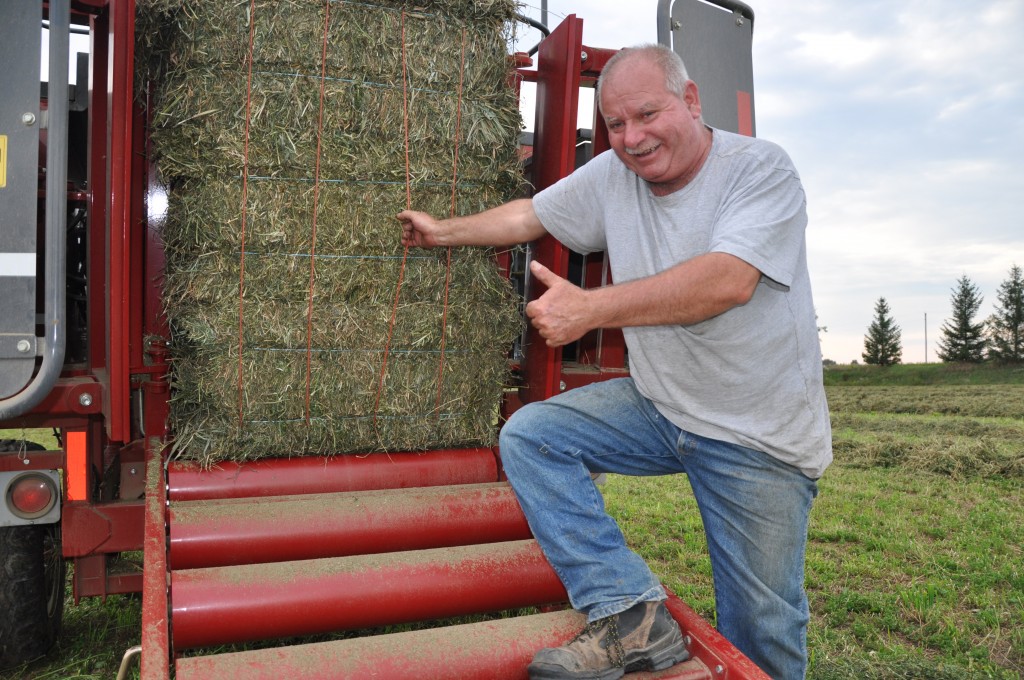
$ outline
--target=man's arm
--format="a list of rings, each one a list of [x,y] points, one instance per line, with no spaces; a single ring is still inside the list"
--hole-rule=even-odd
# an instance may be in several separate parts
[[[480,213],[440,220],[422,212],[407,210],[399,213],[397,217],[402,223],[402,242],[405,246],[426,248],[452,246],[508,246],[535,240],[547,233],[534,211],[531,199],[519,199]]]
[[[592,329],[661,325],[690,325],[709,319],[750,300],[762,273],[744,260],[725,253],[708,253],[691,259],[650,277],[604,287],[584,290],[559,277],[538,263],[531,263],[531,271],[535,278],[548,287],[546,292],[527,306],[526,312],[549,346],[560,346],[573,341]]]

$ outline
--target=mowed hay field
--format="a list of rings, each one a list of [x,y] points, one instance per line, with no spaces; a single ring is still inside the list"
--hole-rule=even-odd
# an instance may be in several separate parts
[[[954,367],[935,364],[899,366],[881,370],[868,367],[844,367],[825,371],[832,413],[836,460],[819,483],[819,495],[812,513],[807,559],[807,582],[812,615],[808,639],[812,680],[1024,678],[1024,368]],[[667,585],[710,621],[714,621],[713,591],[703,531],[690,489],[682,477],[636,479],[613,476],[603,488],[610,511],[618,518],[631,544],[645,557]],[[66,605],[64,641],[45,659],[0,675],[4,678],[113,678],[123,650],[139,641],[140,619],[138,599],[115,596]],[[0,438],[23,438],[26,432],[7,431]]]
[[[847,367],[825,378],[832,415],[835,461],[819,482],[819,495],[812,513],[807,558],[807,581],[812,617],[809,631],[810,679],[1024,678],[1024,368],[897,366],[888,371],[867,367]],[[667,584],[705,616],[713,618],[713,596],[709,564],[699,519],[689,487],[675,478],[637,479],[613,478],[606,491],[611,511],[618,516],[630,541],[648,558]]]

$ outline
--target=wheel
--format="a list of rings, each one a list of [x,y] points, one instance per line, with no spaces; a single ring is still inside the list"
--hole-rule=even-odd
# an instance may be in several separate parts
[[[11,667],[43,655],[53,646],[59,636],[64,603],[66,566],[62,557],[59,524],[0,527],[0,668]],[[40,450],[44,448],[29,442],[1,440],[0,452],[24,450]]]

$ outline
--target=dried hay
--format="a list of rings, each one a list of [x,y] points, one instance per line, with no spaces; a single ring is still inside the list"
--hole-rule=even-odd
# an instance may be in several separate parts
[[[513,294],[485,250],[453,249],[449,268],[446,251],[402,250],[395,214],[407,205],[442,216],[452,211],[454,169],[458,158],[454,195],[458,214],[475,212],[513,197],[521,184],[515,149],[520,124],[517,102],[510,88],[505,29],[516,6],[506,0],[359,3],[331,0],[265,0],[212,3],[205,0],[139,0],[138,34],[151,40],[138,45],[143,76],[152,79],[151,136],[159,169],[171,188],[164,237],[167,256],[165,302],[172,333],[173,395],[171,413],[177,454],[209,464],[270,456],[422,449],[493,442],[497,406],[506,377],[506,350],[521,328]],[[249,73],[250,15],[254,19],[251,81]],[[330,13],[324,60],[324,8]]]

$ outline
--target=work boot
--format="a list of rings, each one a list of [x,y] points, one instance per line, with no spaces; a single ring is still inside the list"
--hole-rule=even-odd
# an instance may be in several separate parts
[[[616,680],[627,672],[666,669],[689,658],[679,627],[668,612],[663,602],[648,601],[639,603],[626,611],[590,623],[571,641],[562,647],[541,649],[528,667],[530,680],[565,680],[569,679]]]

